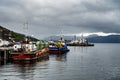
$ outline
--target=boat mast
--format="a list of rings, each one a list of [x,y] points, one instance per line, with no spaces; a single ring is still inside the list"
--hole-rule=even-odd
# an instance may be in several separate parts
[[[25,34],[25,39],[27,42],[28,38],[28,22],[26,22],[25,24],[24,22],[24,26]]]
[[[82,44],[83,42],[83,34],[82,32],[81,36]]]
[[[77,39],[76,35],[74,35],[74,41],[78,40]]]
[[[63,31],[61,29],[61,36],[60,40],[63,41]]]

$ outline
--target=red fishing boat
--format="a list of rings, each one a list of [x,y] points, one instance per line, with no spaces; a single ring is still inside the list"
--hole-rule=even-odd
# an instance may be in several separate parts
[[[43,57],[48,56],[48,54],[49,48],[39,49],[37,49],[34,43],[28,41],[24,41],[19,44],[14,45],[14,51],[15,52],[11,53],[11,57],[13,61],[27,61],[36,60]]]

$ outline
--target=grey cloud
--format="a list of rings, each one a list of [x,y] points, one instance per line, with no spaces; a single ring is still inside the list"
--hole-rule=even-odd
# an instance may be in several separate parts
[[[120,22],[120,17],[119,12],[120,14],[119,8],[120,10],[119,3],[120,3],[119,0],[56,0],[18,0],[20,1],[14,0],[1,0],[0,5],[0,25],[4,26],[8,28],[16,31],[22,33],[24,33],[24,31],[22,31],[24,26],[23,25],[27,20],[29,24],[29,33],[35,35],[35,37],[39,38],[48,36],[54,34],[59,34],[62,29],[64,33],[67,34],[71,33],[90,32],[103,32],[120,32],[120,28],[119,27],[120,25],[119,20]]]

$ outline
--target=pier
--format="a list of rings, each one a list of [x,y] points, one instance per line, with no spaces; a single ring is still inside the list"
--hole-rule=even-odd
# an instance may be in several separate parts
[[[5,64],[11,60],[11,57],[10,57],[13,50],[13,48],[11,47],[0,47],[0,65],[1,65]]]

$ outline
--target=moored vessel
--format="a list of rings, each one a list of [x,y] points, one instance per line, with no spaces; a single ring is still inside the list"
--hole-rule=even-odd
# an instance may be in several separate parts
[[[40,58],[48,55],[49,48],[37,49],[36,44],[29,41],[24,41],[16,45],[14,45],[14,50],[12,54],[11,52],[11,59],[14,61],[29,61],[36,60]]]
[[[50,43],[49,46],[49,53],[52,54],[58,54],[65,53],[69,51],[70,51],[65,43],[65,42],[62,38],[56,42]]]
[[[72,42],[67,43],[68,46],[94,46],[94,44],[89,42],[85,39],[83,37],[83,35],[82,35],[80,40],[77,40],[75,35],[75,40],[70,41]]]

